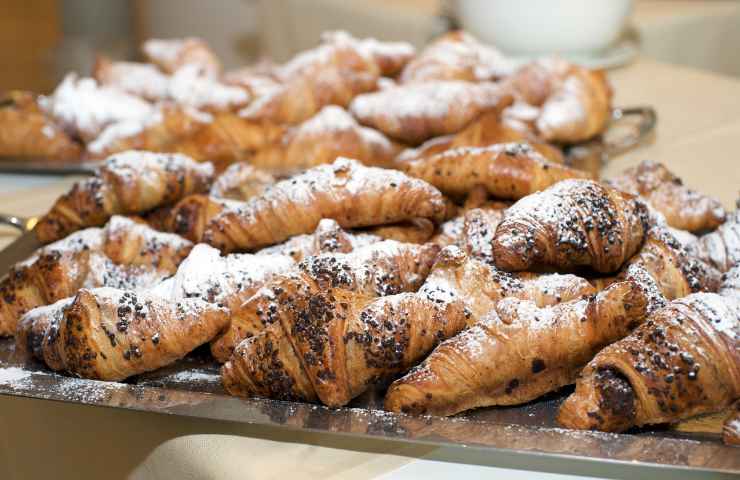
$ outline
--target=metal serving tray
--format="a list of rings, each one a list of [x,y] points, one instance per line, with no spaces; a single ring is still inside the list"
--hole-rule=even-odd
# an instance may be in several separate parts
[[[0,394],[126,409],[316,431],[328,434],[340,434],[445,446],[461,446],[492,451],[505,451],[534,456],[622,463],[642,467],[668,467],[691,472],[720,472],[740,474],[740,449],[723,445],[718,433],[685,433],[668,429],[647,429],[624,434],[572,431],[558,428],[554,418],[560,403],[573,387],[567,388],[524,406],[480,409],[449,418],[393,414],[382,410],[382,389],[371,391],[356,399],[346,408],[332,409],[317,405],[261,399],[242,399],[226,395],[220,384],[219,367],[211,358],[206,347],[202,347],[174,365],[129,379],[124,383],[94,381],[69,377],[51,372],[39,363],[21,364],[15,357],[13,339],[0,339]],[[0,272],[6,272],[11,264],[26,257],[36,245],[32,236],[27,233],[0,253]]]

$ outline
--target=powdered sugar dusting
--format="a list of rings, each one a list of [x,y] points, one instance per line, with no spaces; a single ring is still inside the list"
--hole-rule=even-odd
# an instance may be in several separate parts
[[[172,77],[169,86],[169,95],[179,104],[189,106],[196,109],[207,108],[205,109],[223,110],[234,109],[246,105],[250,98],[249,94],[244,88],[224,84],[209,76],[197,65],[186,65],[178,70]]]
[[[153,106],[138,97],[129,94],[110,86],[99,86],[93,78],[79,78],[75,73],[70,73],[64,79],[51,96],[39,98],[39,104],[42,109],[57,120],[64,128],[71,135],[89,139],[95,138],[107,125],[126,120],[133,120],[144,121],[154,114]]]

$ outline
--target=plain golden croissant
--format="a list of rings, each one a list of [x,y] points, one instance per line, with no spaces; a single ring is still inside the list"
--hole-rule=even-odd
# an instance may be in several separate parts
[[[562,180],[572,178],[591,178],[590,174],[553,163],[548,160],[527,144],[512,143],[492,145],[487,147],[463,147],[452,149],[430,157],[400,164],[400,168],[410,175],[425,180],[440,189],[443,193],[459,197],[465,195],[477,185],[485,187],[489,194],[498,198],[511,199],[519,199],[533,193],[544,189]]]
[[[702,413],[718,411],[728,406],[740,396],[740,304],[737,300],[711,293],[697,293],[674,301],[656,312],[629,336],[605,348],[585,368],[576,384],[576,390],[561,406],[558,416],[558,423],[569,428],[611,431],[623,431],[633,426],[673,422]]]
[[[515,129],[505,124],[501,119],[501,113],[497,111],[490,111],[481,115],[456,134],[433,138],[425,142],[418,147],[404,150],[397,158],[397,162],[401,164],[415,160],[431,157],[439,153],[459,147],[485,147],[497,144],[508,143],[527,143],[548,160],[555,163],[563,164],[565,160],[563,153],[558,147],[547,143],[528,132]]]
[[[222,381],[228,393],[240,396],[259,396],[280,399],[316,400],[333,407],[343,406],[372,385],[407,369],[427,354],[441,340],[457,333],[466,326],[466,315],[460,302],[439,304],[423,296],[408,292],[375,299],[338,288],[308,293],[301,290],[303,286],[285,281],[276,299],[280,307],[274,324],[262,333],[240,342],[230,359],[222,368]]]
[[[204,241],[226,252],[237,250],[252,250],[281,242],[292,236],[312,232],[322,218],[332,218],[344,228],[360,227],[401,222],[413,218],[429,218],[435,221],[441,221],[446,213],[447,205],[441,193],[429,184],[396,171],[364,166],[353,160],[340,158],[332,164],[319,166],[274,185],[261,196],[252,198],[243,208],[226,211],[214,219],[204,232]]]
[[[699,239],[690,249],[693,253],[706,262],[723,272],[727,271],[736,265],[740,264],[740,208],[729,216],[725,223],[718,227],[716,231],[703,235]]]
[[[207,75],[215,76],[221,73],[221,65],[216,55],[203,39],[192,37],[177,39],[149,39],[142,44],[141,50],[148,61],[154,64],[166,73],[174,73],[183,67],[189,65],[197,66]]]
[[[477,407],[524,403],[573,382],[581,368],[602,347],[623,337],[644,318],[646,301],[639,286],[630,282],[621,282],[593,296],[542,308],[532,301],[508,297],[498,302],[495,311],[468,329],[438,346],[423,363],[392,384],[385,396],[386,410],[415,414],[450,415]]]
[[[561,59],[552,58],[535,61],[525,66],[507,80],[514,92],[528,104],[540,107],[535,123],[538,134],[547,141],[561,143],[578,143],[589,139],[603,132],[610,120],[612,91],[604,72],[591,70],[571,64]]]
[[[396,86],[357,96],[349,106],[349,110],[360,123],[370,126],[393,138],[412,144],[418,144],[433,137],[458,132],[478,116],[487,111],[500,111],[511,103],[512,97],[498,85],[493,83],[475,83],[459,81],[436,81]]]
[[[234,162],[247,160],[253,152],[281,138],[285,131],[285,127],[268,121],[250,120],[232,112],[221,112],[210,115],[209,121],[194,133],[169,146],[168,149],[187,155],[199,161],[209,161],[216,165],[217,170],[221,171]]]
[[[379,236],[367,233],[351,233],[341,228],[337,222],[331,219],[322,219],[313,233],[294,236],[282,243],[261,249],[255,253],[262,255],[287,255],[299,262],[306,258],[323,253],[348,253],[358,248],[384,240]]]
[[[426,245],[404,244],[393,241],[383,241],[356,249],[348,253],[339,252],[325,253],[306,258],[292,271],[286,273],[265,286],[232,313],[230,328],[211,344],[211,352],[216,359],[223,362],[227,360],[241,340],[258,334],[275,322],[282,307],[279,298],[284,283],[291,282],[295,288],[303,292],[323,291],[336,287],[355,292],[369,298],[417,290],[426,277],[439,249],[436,245]]]
[[[156,154],[148,152],[130,151],[109,157],[93,177],[77,182],[70,191],[59,198],[48,213],[40,219],[34,230],[39,240],[44,243],[52,242],[82,228],[103,225],[112,215],[140,213],[175,202],[189,194],[207,191],[213,179],[213,168],[211,164],[198,164],[186,156],[175,154]]]
[[[242,201],[246,201],[252,197],[260,195],[264,192],[267,187],[273,184],[276,180],[270,173],[257,169],[245,162],[237,162],[231,165],[218,176],[211,187],[210,195],[219,198]]]
[[[228,324],[228,313],[226,309],[197,298],[185,298],[172,300],[154,295],[110,288],[80,289],[70,305],[66,307],[53,340],[60,357],[63,369],[78,377],[114,381],[121,380],[134,375],[159,368],[183,357],[198,346],[207,342]]]
[[[444,34],[429,45],[404,67],[399,79],[401,83],[422,82],[437,80],[461,80],[474,82],[494,80],[510,75],[513,71],[513,64],[493,47],[481,43],[471,35],[463,31],[458,30]]]
[[[125,218],[115,216],[104,229],[90,228],[75,233],[64,239],[41,248],[25,261],[12,267],[7,277],[0,281],[0,335],[13,335],[18,319],[26,312],[36,307],[49,304],[74,295],[79,288],[107,286],[119,288],[140,289],[149,287],[175,272],[180,261],[187,256],[193,244],[175,235],[161,233]]]
[[[51,160],[57,160],[78,159],[81,154],[81,145],[72,138],[66,132],[47,117],[39,108],[33,95],[28,92],[12,92],[4,99],[0,99],[0,155],[11,156],[42,156]]]
[[[274,72],[280,83],[278,87],[274,88],[260,96],[241,112],[247,119],[293,124],[301,122],[311,117],[327,105],[347,106],[356,95],[375,90],[381,75],[394,73],[410,59],[414,52],[410,45],[401,43],[390,43],[355,39],[344,33],[323,35],[321,45],[298,55]]]
[[[520,200],[507,210],[506,217],[499,225],[493,240],[494,261],[499,268],[509,271],[528,270],[536,266],[550,266],[563,269],[571,269],[578,266],[589,266],[598,272],[607,273],[616,271],[640,248],[648,227],[648,210],[644,203],[632,196],[591,180],[564,180],[543,191],[528,196]]]
[[[618,177],[607,181],[611,186],[634,195],[641,195],[649,204],[663,215],[670,226],[679,229],[693,231],[698,231],[714,229],[724,222],[726,218],[726,212],[718,200],[695,191],[683,185],[681,179],[668,170],[663,164],[650,161],[644,161],[637,166],[626,170]]]
[[[356,159],[366,165],[381,166],[390,166],[401,149],[400,145],[391,141],[381,133],[370,128],[361,126],[343,108],[330,104],[312,117],[287,132],[282,139],[255,152],[249,159],[249,163],[257,168],[265,170],[277,175],[285,175],[323,164],[331,163],[339,156]]]

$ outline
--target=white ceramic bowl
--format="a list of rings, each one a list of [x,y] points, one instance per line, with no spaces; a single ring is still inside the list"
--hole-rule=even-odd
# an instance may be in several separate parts
[[[482,40],[494,45],[509,54],[588,53],[601,51],[610,46],[619,36],[631,11],[633,0],[457,0],[455,8],[457,16],[463,28]]]

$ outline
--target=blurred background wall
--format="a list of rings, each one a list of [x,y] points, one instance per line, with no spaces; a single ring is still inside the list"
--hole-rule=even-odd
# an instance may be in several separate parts
[[[97,51],[121,59],[136,59],[138,45],[143,38],[195,35],[205,38],[222,58],[227,67],[245,65],[265,55],[282,61],[299,50],[315,45],[321,32],[328,29],[344,28],[359,36],[374,36],[390,40],[406,40],[420,46],[445,29],[452,9],[448,0],[133,0],[0,0],[0,90],[20,88],[43,92],[52,89],[66,71],[88,72]],[[637,0],[631,28],[639,38],[641,54],[666,62],[682,64],[740,77],[740,0]]]

